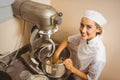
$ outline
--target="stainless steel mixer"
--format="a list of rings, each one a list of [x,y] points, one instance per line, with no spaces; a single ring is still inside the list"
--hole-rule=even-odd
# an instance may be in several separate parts
[[[33,31],[30,38],[30,43],[31,49],[26,53],[21,56],[30,68],[36,73],[40,74],[44,74],[40,67],[41,66],[40,63],[44,64],[43,63],[44,59],[49,58],[53,55],[56,48],[56,44],[54,42],[51,38],[51,35],[57,31],[58,31],[58,29],[57,25],[60,25],[62,21],[62,15],[61,11],[59,14],[52,6],[39,3],[28,0],[17,0],[12,4],[12,8],[13,10],[14,16],[19,17],[26,21],[33,23],[35,26],[33,27],[36,27]],[[46,49],[43,56],[42,57],[38,57],[38,55],[42,54],[41,50],[43,50],[43,52],[46,47],[48,52],[46,52]],[[65,70],[64,66],[62,63],[63,70]],[[68,53],[68,58],[70,53],[67,49]],[[61,77],[62,75],[60,74],[61,76],[57,75],[57,77]],[[39,35],[39,37],[36,37],[36,35]],[[55,76],[53,75],[52,75],[53,78]],[[51,75],[49,73],[50,77]]]

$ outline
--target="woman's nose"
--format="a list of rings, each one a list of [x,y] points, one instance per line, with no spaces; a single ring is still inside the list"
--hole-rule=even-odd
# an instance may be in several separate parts
[[[82,33],[85,33],[86,31],[86,27],[83,27],[81,30]]]

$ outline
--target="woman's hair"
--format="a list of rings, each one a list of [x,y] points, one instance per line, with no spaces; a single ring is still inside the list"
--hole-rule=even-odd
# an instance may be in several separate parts
[[[98,24],[95,22],[96,27],[100,29],[100,32],[95,33],[98,35],[101,35],[103,30],[102,31],[102,27]]]

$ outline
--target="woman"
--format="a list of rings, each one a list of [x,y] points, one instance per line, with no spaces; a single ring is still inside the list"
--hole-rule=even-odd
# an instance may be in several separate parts
[[[72,62],[75,60],[70,59],[66,59],[64,62],[65,65],[67,69],[73,73],[74,75],[74,79],[77,80],[98,80],[99,77],[103,69],[106,62],[106,58],[105,49],[102,41],[100,37],[100,36],[102,32],[103,28],[107,21],[106,20],[99,12],[91,10],[87,10],[85,13],[85,14],[82,18],[80,24],[80,30],[79,28],[80,34],[74,35],[67,38],[69,39],[65,39],[60,45],[53,56],[53,59],[54,63],[57,61],[62,50],[67,46],[69,45],[67,44],[71,44],[73,47],[75,46],[79,47],[77,49],[77,53],[76,53],[78,58],[78,62]],[[73,65],[73,63],[75,64],[79,64],[79,66],[78,68]]]

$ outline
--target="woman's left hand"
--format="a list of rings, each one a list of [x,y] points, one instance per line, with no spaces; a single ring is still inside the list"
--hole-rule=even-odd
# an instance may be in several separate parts
[[[68,59],[65,60],[64,63],[67,69],[71,71],[72,71],[73,67],[74,67],[73,64],[72,60],[68,58]]]

